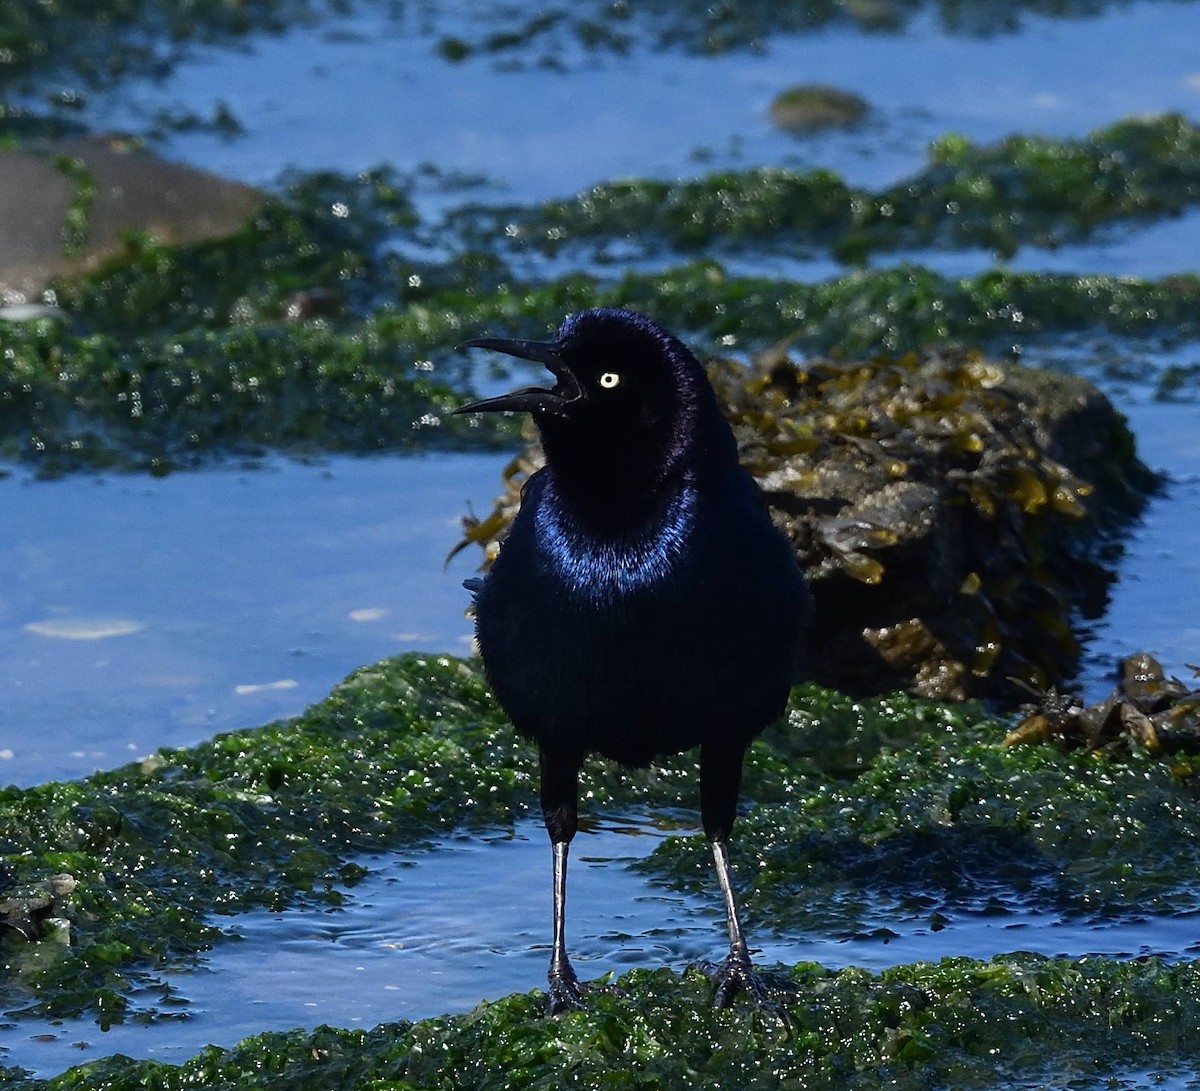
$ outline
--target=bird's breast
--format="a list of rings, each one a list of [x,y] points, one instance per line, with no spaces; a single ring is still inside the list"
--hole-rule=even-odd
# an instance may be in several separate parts
[[[670,496],[655,515],[631,530],[619,534],[599,535],[589,531],[550,489],[542,496],[535,515],[534,530],[538,551],[553,578],[573,594],[598,606],[646,589],[661,587],[668,583],[683,560],[696,521],[698,498],[694,489],[684,486]]]

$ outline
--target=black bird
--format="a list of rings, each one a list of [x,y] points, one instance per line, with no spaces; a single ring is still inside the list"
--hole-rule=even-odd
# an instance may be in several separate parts
[[[754,736],[782,714],[798,665],[809,594],[789,544],[773,524],[756,483],[738,462],[735,440],[700,363],[679,340],[642,315],[622,310],[590,310],[568,317],[550,342],[480,338],[460,347],[488,349],[544,364],[557,379],[553,388],[531,387],[464,406],[456,412],[527,411],[534,416],[547,464],[525,484],[519,511],[487,577],[465,582],[475,595],[477,637],[489,683],[517,730],[539,745],[541,811],[554,848],[553,946],[548,978],[550,1013],[583,1005],[583,990],[567,956],[564,926],[568,847],[577,829],[578,774],[586,754],[595,753],[633,767],[699,746],[702,824],[712,847],[730,932],[730,955],[714,969],[717,1006],[727,1006],[740,988],[764,1005],[768,994],[753,970],[737,914],[727,850],[737,804],[744,752]]]

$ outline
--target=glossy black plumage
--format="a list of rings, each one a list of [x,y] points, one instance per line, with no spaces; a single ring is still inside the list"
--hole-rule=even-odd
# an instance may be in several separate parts
[[[781,714],[797,669],[808,595],[790,546],[773,525],[755,481],[738,465],[736,444],[700,364],[683,344],[641,314],[602,309],[568,317],[550,343],[480,339],[466,344],[540,361],[557,377],[554,388],[527,388],[465,407],[458,412],[513,410],[532,412],[548,462],[525,486],[519,513],[486,580],[474,582],[477,636],[489,682],[518,731],[539,744],[543,812],[555,851],[555,940],[550,973],[550,1010],[581,1004],[582,990],[566,957],[564,931],[566,848],[576,831],[577,772],[589,752],[635,766],[698,746],[701,750],[701,808],[704,828],[712,844],[730,925],[731,954],[717,972],[719,1004],[741,987],[762,998],[738,924],[725,848],[733,824],[744,750],[755,735]]]

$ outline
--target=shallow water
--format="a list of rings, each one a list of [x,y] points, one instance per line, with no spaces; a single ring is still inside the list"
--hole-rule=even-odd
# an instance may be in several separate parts
[[[1170,474],[1162,494],[1152,499],[1139,523],[1125,540],[1125,553],[1119,565],[1119,579],[1111,590],[1109,606],[1100,622],[1091,626],[1082,681],[1091,696],[1105,695],[1120,658],[1137,650],[1148,650],[1159,658],[1167,672],[1187,681],[1195,677],[1189,665],[1200,665],[1200,421],[1196,407],[1142,400],[1121,403],[1138,440],[1141,456],[1149,465]]]
[[[544,987],[550,930],[550,854],[544,829],[535,820],[522,820],[510,831],[463,833],[420,851],[361,858],[371,874],[348,891],[344,906],[217,918],[231,936],[197,966],[165,977],[189,1002],[186,1019],[100,1030],[88,1021],[24,1022],[3,1035],[9,1062],[49,1075],[89,1057],[116,1052],[179,1063],[209,1043],[227,1045],[270,1027],[361,1026],[469,1010],[484,1000]],[[582,830],[571,847],[568,934],[572,957],[582,979],[665,965],[682,972],[692,962],[723,957],[727,944],[715,881],[709,899],[656,886],[626,864],[645,857],[670,832],[641,817],[597,820]],[[761,966],[813,961],[832,968],[855,965],[873,970],[951,955],[984,959],[1014,950],[1061,955],[1196,957],[1200,952],[1200,915],[1096,921],[982,907],[979,912],[963,912],[936,930],[926,921],[881,913],[853,936],[783,936],[762,925],[751,928],[750,938]]]
[[[17,474],[0,483],[0,698],[0,778],[20,784],[78,776],[146,754],[163,745],[188,745],[232,727],[253,726],[297,712],[321,698],[354,667],[409,648],[468,653],[471,627],[464,613],[469,597],[460,585],[477,561],[468,554],[442,569],[468,504],[487,510],[506,456],[439,455],[420,458],[333,458],[310,464],[278,459],[253,469],[221,468],[158,479],[128,476],[30,482]]]
[[[840,171],[854,184],[879,185],[919,169],[929,141],[951,130],[987,142],[1017,131],[1076,136],[1130,114],[1200,109],[1199,13],[1191,5],[1129,4],[1092,19],[1023,18],[1021,34],[983,38],[950,34],[928,13],[916,16],[902,36],[835,29],[815,34],[772,36],[762,53],[690,56],[635,46],[627,57],[585,54],[576,44],[554,51],[563,73],[532,65],[521,71],[485,58],[450,66],[435,53],[435,41],[383,4],[358,3],[349,16],[249,43],[243,51],[201,49],[164,80],[131,81],[80,112],[93,127],[140,130],[164,108],[210,116],[217,102],[225,102],[248,134],[235,140],[197,132],[173,137],[174,153],[213,171],[254,183],[270,183],[284,163],[354,171],[385,162],[403,170],[423,163],[488,175],[521,200],[563,195],[597,182],[632,175],[673,177],[727,165],[815,163]],[[799,82],[829,83],[861,94],[875,107],[874,124],[859,132],[799,141],[771,127],[765,112],[774,94]],[[450,14],[439,20],[440,33],[477,32],[477,25]]]

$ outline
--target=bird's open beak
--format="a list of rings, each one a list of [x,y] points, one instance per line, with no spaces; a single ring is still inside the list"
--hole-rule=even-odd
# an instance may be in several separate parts
[[[523,411],[561,416],[567,416],[568,407],[582,396],[582,390],[578,382],[565,366],[555,343],[491,338],[479,338],[463,342],[458,348],[481,348],[544,364],[555,376],[558,381],[553,389],[540,387],[521,388],[506,394],[474,402],[454,410],[455,414],[480,412]]]

